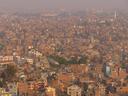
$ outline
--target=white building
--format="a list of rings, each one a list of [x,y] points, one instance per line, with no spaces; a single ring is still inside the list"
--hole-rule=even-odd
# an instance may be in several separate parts
[[[49,87],[47,87],[46,90],[46,96],[56,96],[56,92],[55,88]]]
[[[76,85],[73,85],[67,88],[67,94],[70,96],[81,96],[81,91],[82,91],[80,87]]]

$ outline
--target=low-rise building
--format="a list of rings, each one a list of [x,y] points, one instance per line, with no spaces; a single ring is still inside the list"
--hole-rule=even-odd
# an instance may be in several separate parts
[[[49,87],[47,87],[46,90],[46,96],[56,96],[56,92],[55,88]]]
[[[70,96],[81,96],[81,91],[82,91],[80,87],[76,85],[73,85],[67,88],[67,94]]]

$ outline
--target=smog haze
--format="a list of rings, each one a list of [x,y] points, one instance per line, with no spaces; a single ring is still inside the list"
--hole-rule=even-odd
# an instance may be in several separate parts
[[[127,0],[0,0],[0,8],[1,10],[20,11],[33,11],[37,12],[47,9],[53,9],[51,10],[58,9],[75,10],[82,10],[94,8],[98,8],[101,9],[99,8],[110,9],[116,9],[127,10],[128,7],[127,6],[128,3]]]

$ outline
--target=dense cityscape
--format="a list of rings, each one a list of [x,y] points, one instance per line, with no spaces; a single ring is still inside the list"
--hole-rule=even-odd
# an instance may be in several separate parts
[[[69,12],[64,10],[58,11],[47,11],[40,13],[31,13],[33,14],[25,13],[14,13],[0,12],[0,96],[128,96],[128,13],[117,10],[110,11],[106,10],[98,10],[76,11]]]

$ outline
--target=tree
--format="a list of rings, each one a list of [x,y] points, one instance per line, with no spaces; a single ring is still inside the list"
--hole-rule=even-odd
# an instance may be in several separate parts
[[[0,51],[3,49],[4,45],[2,44],[0,44]]]
[[[48,57],[51,58],[58,62],[60,64],[86,64],[88,59],[88,57],[86,56],[81,56],[79,60],[77,57],[73,57],[69,59],[71,60],[67,60],[63,57],[62,57],[55,55],[54,56],[52,55]]]
[[[78,62],[80,64],[86,64],[87,62],[87,58],[88,60],[87,56],[81,56],[81,57]]]
[[[4,85],[3,81],[1,79],[0,81],[0,87],[1,89]]]
[[[68,62],[68,64],[78,64],[78,62],[76,58],[74,57],[72,57]]]
[[[16,67],[12,65],[7,65],[7,68],[3,71],[2,76],[1,76],[4,81],[9,81],[13,79],[14,76],[15,78],[16,71],[17,73]]]
[[[60,64],[67,64],[67,60],[64,58],[56,55],[54,56],[53,57],[52,55],[48,57],[51,58],[58,62]]]
[[[122,69],[125,69],[126,67],[127,66],[123,63],[121,66]]]
[[[88,84],[87,83],[83,83],[83,90],[86,92],[88,89]]]
[[[126,75],[125,80],[128,80],[128,76],[127,77]]]

